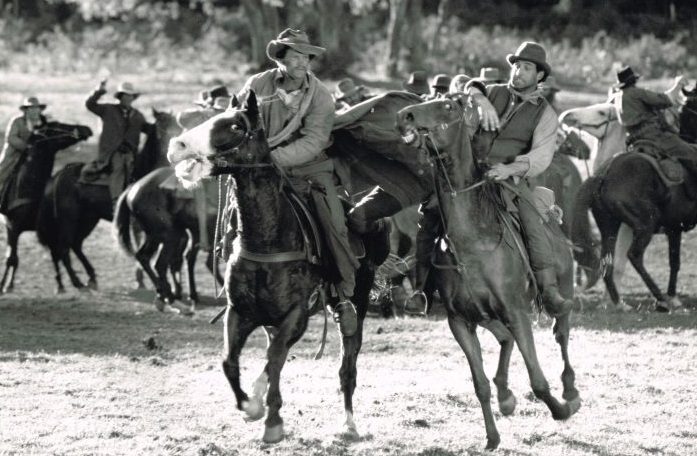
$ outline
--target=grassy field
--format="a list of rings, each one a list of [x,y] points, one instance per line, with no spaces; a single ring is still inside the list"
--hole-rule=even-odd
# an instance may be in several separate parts
[[[199,288],[207,298],[193,318],[158,312],[152,303],[153,291],[133,291],[133,261],[118,251],[107,223],[101,222],[84,247],[99,273],[100,291],[81,293],[73,290],[56,297],[49,254],[38,245],[34,233],[25,233],[20,241],[20,265],[14,293],[0,297],[0,455],[254,455],[406,455],[439,456],[482,454],[485,441],[483,422],[466,361],[440,313],[428,319],[368,319],[355,400],[359,440],[352,443],[337,436],[343,416],[338,380],[339,337],[330,331],[327,355],[320,361],[311,360],[321,335],[321,319],[315,316],[305,336],[295,346],[281,378],[287,439],[275,446],[261,444],[262,423],[245,424],[221,370],[222,325],[212,326],[206,322],[216,311],[212,278],[198,265]],[[638,312],[624,314],[605,310],[600,287],[585,294],[583,311],[573,314],[570,352],[583,402],[580,412],[565,423],[554,422],[543,404],[533,397],[521,357],[515,352],[511,364],[511,388],[519,399],[516,414],[507,418],[496,415],[502,442],[497,454],[538,456],[577,455],[697,455],[697,383],[697,349],[697,233],[685,235],[679,291],[688,312],[663,314],[648,312],[652,299],[634,271],[629,272],[625,282],[626,299]],[[32,83],[26,87],[49,101],[57,119],[92,123],[91,115],[80,108],[84,95],[96,82],[88,78],[60,84]],[[560,396],[561,358],[547,319],[541,318],[534,324],[538,353],[553,390]],[[154,94],[138,101],[142,107],[157,102],[162,109],[184,107],[199,88],[153,80],[138,81]],[[265,337],[257,330],[249,340],[242,357],[243,384],[248,387],[263,367]],[[647,253],[647,267],[661,286],[667,283],[667,248],[664,236],[657,236]],[[22,80],[9,77],[2,80],[0,115],[10,114]],[[498,347],[492,335],[481,333],[488,377],[494,374]],[[89,146],[77,155],[89,156]]]

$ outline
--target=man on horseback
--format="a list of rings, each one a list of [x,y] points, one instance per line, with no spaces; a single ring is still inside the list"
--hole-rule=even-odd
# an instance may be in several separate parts
[[[99,99],[106,93],[106,80],[103,80],[95,91],[90,94],[85,104],[88,110],[100,117],[102,121],[102,132],[99,139],[98,154],[96,160],[85,165],[82,171],[81,178],[84,182],[91,183],[96,181],[104,174],[108,174],[108,185],[112,201],[115,202],[130,180],[136,154],[139,148],[140,138],[140,133],[148,133],[153,126],[147,122],[143,114],[132,106],[133,102],[139,95],[131,83],[125,82],[119,85],[114,96],[119,103],[98,103]]]
[[[334,118],[334,102],[329,91],[310,70],[310,61],[325,51],[322,47],[310,45],[306,32],[287,28],[267,44],[266,55],[277,64],[276,68],[250,76],[239,95],[243,100],[252,89],[259,101],[260,114],[267,135],[273,161],[283,169],[297,191],[310,200],[325,234],[326,242],[335,260],[340,279],[335,285],[340,299],[334,310],[334,316],[343,335],[349,336],[356,332],[357,324],[356,309],[350,300],[355,286],[355,272],[359,265],[350,248],[345,216],[334,181],[334,166],[323,150],[328,146]]]
[[[617,90],[612,96],[610,101],[616,106],[619,122],[626,128],[627,144],[631,145],[641,140],[648,141],[664,154],[678,160],[693,177],[697,180],[697,148],[683,140],[675,129],[670,126],[662,114],[662,110],[671,108],[678,104],[679,92],[689,83],[682,76],[678,77],[672,87],[664,93],[659,93],[635,87],[639,76],[633,72],[632,68],[628,66],[617,72]]]
[[[516,191],[504,190],[506,200],[515,204],[525,238],[530,261],[545,308],[551,315],[559,315],[568,311],[573,303],[560,295],[555,268],[555,256],[540,212],[533,204],[535,197],[526,180],[541,173],[550,165],[554,154],[558,122],[556,114],[543,97],[539,85],[551,74],[551,68],[546,59],[546,51],[540,44],[533,42],[523,42],[515,53],[506,56],[512,70],[508,84],[485,84],[475,78],[467,86],[480,111],[480,129],[474,139],[473,145],[478,149],[479,159],[485,159],[492,165],[486,177],[498,181],[507,181]],[[421,313],[425,311],[427,304],[423,291],[430,268],[435,239],[440,235],[441,225],[437,204],[423,204],[421,210],[423,214],[417,237],[416,293],[407,301],[406,310],[413,313]]]
[[[41,113],[46,109],[46,105],[39,102],[38,97],[32,96],[25,99],[22,105],[19,108],[23,113],[12,118],[5,134],[5,143],[0,158],[0,199],[5,205],[5,195],[11,175],[14,173],[29,145],[27,141],[33,132],[42,126],[46,123],[46,119]]]

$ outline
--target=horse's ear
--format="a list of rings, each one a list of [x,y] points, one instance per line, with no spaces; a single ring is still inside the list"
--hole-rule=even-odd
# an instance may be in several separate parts
[[[154,117],[157,117],[160,113],[155,107],[151,107],[151,110]]]
[[[246,111],[249,117],[255,119],[258,117],[259,113],[256,94],[253,90],[250,90],[246,102]]]
[[[240,104],[239,100],[237,97],[237,95],[233,95],[230,102],[229,109],[233,109],[237,108]]]

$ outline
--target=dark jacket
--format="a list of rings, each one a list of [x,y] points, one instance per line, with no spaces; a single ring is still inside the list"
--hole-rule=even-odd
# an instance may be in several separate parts
[[[96,160],[97,168],[105,168],[109,163],[114,152],[124,144],[134,155],[138,150],[140,139],[140,133],[147,133],[151,127],[142,114],[136,108],[130,108],[126,119],[122,106],[115,103],[98,103],[99,98],[104,95],[105,91],[95,90],[88,98],[85,104],[88,109],[102,119],[102,132],[99,139],[97,160]]]
[[[625,128],[630,129],[636,127],[645,122],[661,122],[661,117],[660,110],[671,107],[673,104],[671,100],[667,95],[642,89],[634,86],[624,88],[613,95],[611,100],[615,106],[618,114],[618,118],[620,122]]]

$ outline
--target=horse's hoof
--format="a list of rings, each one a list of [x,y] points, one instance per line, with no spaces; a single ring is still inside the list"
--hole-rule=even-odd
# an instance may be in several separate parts
[[[671,308],[670,301],[661,300],[660,301],[656,301],[655,306],[655,311],[658,312],[662,313],[666,313],[670,312]]]
[[[675,310],[680,308],[683,307],[683,304],[679,297],[675,296],[671,296],[673,297],[669,297],[668,303],[670,306],[671,310]]]
[[[624,313],[630,312],[634,311],[634,308],[628,305],[624,300],[620,300],[615,306],[614,308],[617,312]]]
[[[194,313],[190,306],[184,304],[176,301],[175,301],[168,305],[175,311],[175,312],[181,314],[179,315],[190,316],[194,314]]]
[[[263,440],[265,443],[274,444],[280,442],[284,437],[283,424],[279,424],[274,426],[266,426],[264,431]]]
[[[499,410],[503,416],[509,416],[513,414],[517,405],[517,401],[514,394],[510,393],[503,401],[499,400]]]
[[[87,285],[87,288],[91,290],[96,291],[98,290],[98,285],[96,281],[92,280],[90,280]]]
[[[566,402],[567,405],[569,409],[569,413],[568,417],[570,417],[573,415],[580,409],[581,405],[581,401],[580,396],[577,396],[577,397]]]
[[[491,451],[497,449],[500,443],[500,435],[496,435],[491,437],[487,437],[487,444],[485,448],[487,450]]]
[[[66,291],[64,287],[57,287],[55,290],[55,294],[60,295],[60,294],[64,294]]]
[[[577,389],[575,388],[571,388],[573,389],[566,390],[563,392],[562,397],[564,400],[568,402],[579,398],[579,393]]]
[[[348,441],[357,441],[361,438],[356,428],[355,424],[345,423],[342,428],[340,435],[341,438]]]
[[[266,411],[263,403],[261,398],[257,397],[252,397],[247,401],[242,401],[242,410],[245,414],[244,420],[247,422],[252,422],[257,421],[265,416]]]
[[[159,297],[157,297],[154,302],[155,305],[158,311],[163,312],[164,312],[166,304],[164,300]]]

